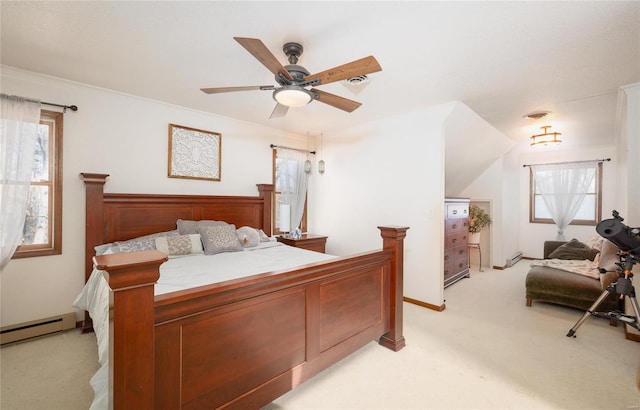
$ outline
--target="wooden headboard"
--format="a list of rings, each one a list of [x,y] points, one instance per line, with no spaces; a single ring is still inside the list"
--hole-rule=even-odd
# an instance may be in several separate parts
[[[249,226],[261,229],[268,235],[272,235],[272,216],[271,212],[273,192],[273,184],[257,184],[259,196],[223,196],[132,194],[104,193],[104,186],[108,174],[80,173],[86,187],[86,216],[85,281],[90,277],[93,267],[94,247],[102,244],[135,238],[144,235],[176,229],[177,219],[190,220],[219,220],[239,226]]]

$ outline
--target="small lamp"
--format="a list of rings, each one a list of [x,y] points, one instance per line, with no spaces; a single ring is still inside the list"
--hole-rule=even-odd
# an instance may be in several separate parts
[[[290,205],[288,204],[283,204],[281,203],[279,207],[280,209],[279,230],[282,232],[288,233],[291,229],[290,224]]]

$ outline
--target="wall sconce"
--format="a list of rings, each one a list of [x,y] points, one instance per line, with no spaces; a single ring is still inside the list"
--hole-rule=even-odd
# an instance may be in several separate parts
[[[323,133],[321,133],[320,150],[320,160],[318,163],[318,171],[321,175],[322,174],[325,172],[325,163],[323,159],[322,160],[323,154]]]
[[[552,145],[557,146],[562,142],[557,137],[562,133],[554,132],[548,132],[548,128],[551,128],[551,126],[542,126],[541,128],[544,132],[540,134],[534,135],[530,137],[530,144],[533,148],[533,146],[547,146]]]

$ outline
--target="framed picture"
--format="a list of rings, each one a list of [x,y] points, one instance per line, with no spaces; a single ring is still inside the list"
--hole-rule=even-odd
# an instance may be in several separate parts
[[[173,124],[169,124],[169,136],[168,177],[173,178],[182,178],[217,181],[221,181],[221,135],[222,134]]]

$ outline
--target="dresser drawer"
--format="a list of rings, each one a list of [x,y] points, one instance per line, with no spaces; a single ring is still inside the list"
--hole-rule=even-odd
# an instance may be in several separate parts
[[[463,218],[468,218],[468,204],[446,204],[446,219]]]

